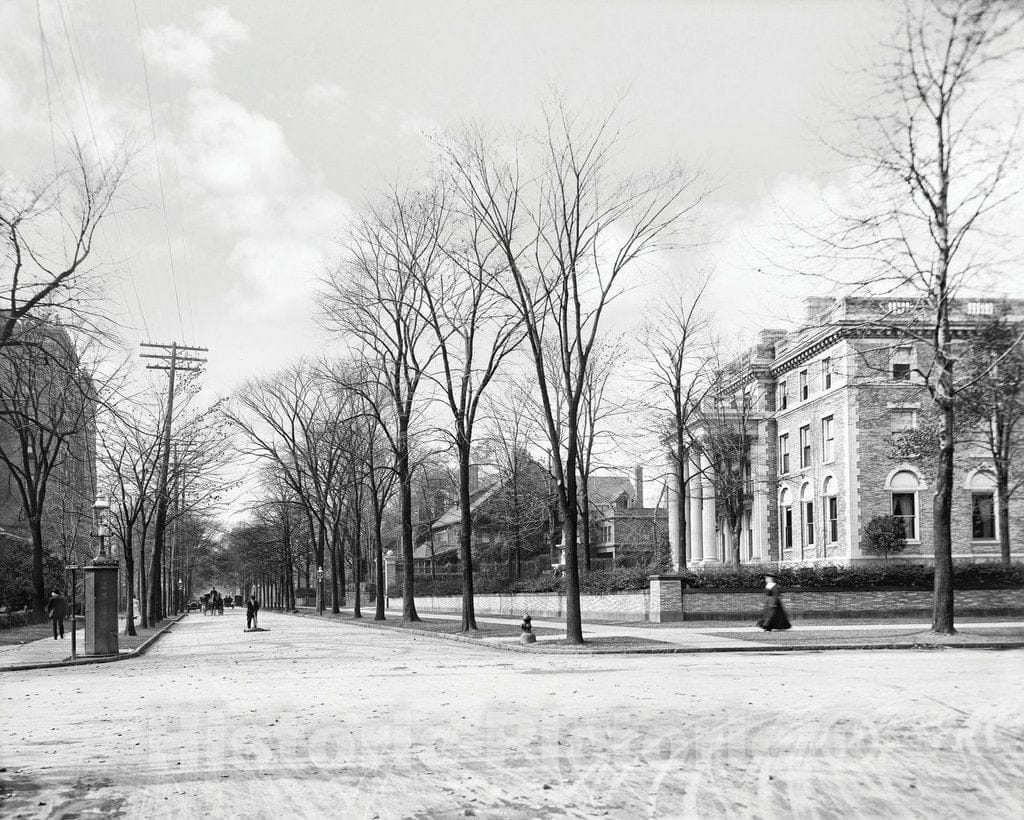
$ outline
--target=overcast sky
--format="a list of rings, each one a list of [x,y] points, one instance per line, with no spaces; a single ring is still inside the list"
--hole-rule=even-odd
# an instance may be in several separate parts
[[[35,2],[17,0],[0,4],[0,26],[6,43],[0,61],[0,151],[4,170],[27,178],[52,168],[51,121],[58,148],[72,135],[103,146],[125,133],[140,150],[122,214],[104,233],[100,254],[117,264],[110,291],[136,340],[183,341],[210,347],[209,384],[224,393],[242,379],[322,347],[313,315],[312,283],[345,228],[346,215],[388,180],[421,171],[434,133],[472,119],[526,132],[538,124],[543,102],[555,87],[580,108],[609,106],[620,97],[630,163],[654,166],[676,161],[705,168],[717,188],[704,210],[706,246],[689,258],[648,278],[691,276],[696,265],[715,265],[714,299],[726,298],[749,328],[765,320],[765,307],[781,313],[783,289],[756,271],[762,262],[752,250],[772,227],[777,203],[813,199],[842,167],[815,134],[837,120],[836,104],[894,23],[883,4],[864,2],[332,2],[137,2],[115,1],[40,0],[42,37]],[[630,298],[635,307],[650,294]]]
[[[894,2],[782,0],[465,2],[311,2],[271,0],[206,3],[199,0],[0,0],[0,171],[27,181],[53,170],[54,157],[73,136],[102,151],[125,137],[139,151],[117,217],[105,227],[96,254],[109,264],[109,290],[129,343],[182,341],[210,348],[207,391],[222,396],[251,376],[277,368],[300,355],[330,351],[332,343],[316,326],[315,280],[336,253],[349,215],[390,181],[422,173],[435,134],[473,120],[507,132],[536,130],[545,103],[556,89],[579,111],[607,111],[615,102],[628,135],[621,147],[625,166],[657,168],[676,162],[704,170],[715,189],[703,205],[701,229],[685,237],[700,246],[648,264],[612,317],[617,330],[628,330],[669,284],[694,280],[701,269],[714,269],[708,300],[722,333],[738,346],[749,342],[757,330],[799,314],[809,281],[781,278],[774,263],[782,220],[822,214],[823,195],[840,196],[858,172],[824,144],[844,144],[843,118],[864,92],[863,77],[895,30]],[[1019,201],[1008,224],[1024,224]]]

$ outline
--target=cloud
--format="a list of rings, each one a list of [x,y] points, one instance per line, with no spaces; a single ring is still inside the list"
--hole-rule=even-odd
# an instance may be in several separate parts
[[[202,35],[207,41],[220,44],[220,47],[244,42],[249,39],[250,31],[248,26],[235,18],[223,7],[213,7],[198,12],[195,17]]]
[[[213,81],[215,63],[218,55],[225,52],[232,46],[246,41],[250,35],[248,26],[232,17],[228,11],[222,8],[212,8],[198,12],[194,17],[196,25],[192,30],[172,25],[148,28],[143,32],[142,47],[148,61],[155,66],[161,67],[169,73],[198,84],[208,84]]]
[[[179,154],[185,158],[183,172],[204,225],[220,234],[230,245],[227,254],[227,272],[233,275],[234,284],[228,297],[234,309],[259,313],[310,308],[314,280],[332,246],[332,239],[341,231],[349,208],[343,199],[327,189],[321,179],[307,169],[292,152],[279,124],[213,89],[196,89],[188,95],[187,130]]]

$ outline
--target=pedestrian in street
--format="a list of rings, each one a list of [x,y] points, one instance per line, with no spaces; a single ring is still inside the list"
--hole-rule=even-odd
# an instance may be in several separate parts
[[[781,589],[772,575],[765,575],[765,592],[767,596],[761,618],[757,622],[757,626],[766,631],[790,629],[791,625],[781,601]]]
[[[64,637],[64,620],[66,616],[66,602],[57,590],[53,590],[51,596],[46,605],[46,613],[52,622],[53,632],[53,638],[58,640],[58,632],[61,639]]]
[[[247,630],[258,628],[258,613],[260,605],[254,593],[251,593],[246,605]]]

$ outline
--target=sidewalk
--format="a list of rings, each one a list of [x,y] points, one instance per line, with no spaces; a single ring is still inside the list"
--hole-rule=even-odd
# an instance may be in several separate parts
[[[531,625],[538,631],[536,644],[528,647],[520,644],[518,634],[472,637],[457,633],[418,632],[410,627],[401,629],[406,634],[468,641],[476,644],[515,651],[629,653],[678,653],[848,650],[853,649],[891,649],[937,647],[1008,649],[1024,647],[1024,621],[970,621],[958,625],[958,634],[951,636],[933,635],[929,623],[847,623],[798,622],[788,631],[767,633],[751,625],[687,625],[583,623],[586,645],[578,648],[565,644],[565,625],[563,620],[534,619]],[[387,623],[372,622],[372,609],[364,621],[352,622],[369,626],[397,628],[401,612],[391,609]],[[519,626],[519,618],[477,615],[476,623]],[[460,614],[419,613],[427,621],[460,621]],[[350,617],[351,608],[342,612]]]
[[[55,640],[51,636],[18,644],[0,645],[0,671],[38,667],[91,663],[108,662],[140,654],[146,650],[151,642],[184,617],[183,615],[167,619],[157,627],[145,629],[137,627],[137,636],[124,635],[125,619],[119,620],[119,652],[117,656],[85,656],[85,635],[84,624],[76,631],[77,661],[71,661],[71,634],[70,621],[66,622],[64,638]]]

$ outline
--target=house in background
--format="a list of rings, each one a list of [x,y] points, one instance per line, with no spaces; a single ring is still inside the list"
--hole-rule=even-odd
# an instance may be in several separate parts
[[[533,459],[526,459],[515,476],[495,474],[481,478],[478,464],[470,467],[470,508],[473,519],[472,544],[474,563],[477,567],[501,564],[518,566],[519,562],[550,563],[549,552],[551,519],[550,508],[550,475]],[[414,547],[414,569],[419,574],[459,571],[461,512],[457,501],[441,511],[424,531],[422,541]]]
[[[587,484],[591,510],[591,567],[599,569],[622,565],[651,565],[668,552],[668,512],[665,507],[645,507],[643,467],[637,466],[633,483],[625,476],[591,476]]]
[[[934,553],[931,502],[935,482],[934,453],[924,446],[901,452],[898,443],[921,433],[933,405],[920,372],[928,368],[932,353],[926,344],[927,316],[917,317],[915,302],[885,298],[806,298],[806,316],[798,330],[761,330],[756,346],[731,365],[732,376],[721,399],[750,408],[746,418],[750,471],[740,529],[741,561],[828,562],[845,564],[874,559],[862,545],[864,527],[874,516],[894,515],[903,523],[908,543],[902,557],[926,563]],[[995,485],[990,458],[983,449],[960,443],[956,451],[952,520],[954,559],[991,561],[999,556]],[[675,526],[677,503],[686,505],[686,563],[715,563],[727,560],[731,529],[716,505],[712,465],[697,451],[688,465],[684,492],[670,484],[672,562],[678,567],[683,539]],[[1002,305],[992,299],[954,299],[951,320],[954,338],[965,339]],[[1011,531],[1024,525],[1024,496],[1010,498]],[[1024,325],[1024,300],[1010,300],[1008,321]]]

